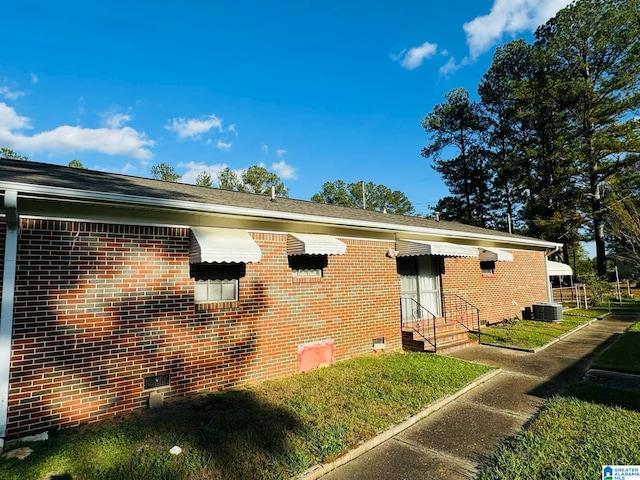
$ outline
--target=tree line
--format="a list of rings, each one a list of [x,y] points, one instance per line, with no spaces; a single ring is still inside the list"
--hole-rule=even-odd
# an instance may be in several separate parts
[[[479,101],[472,101],[468,92],[461,88],[454,89],[421,121],[430,141],[421,152],[441,175],[451,194],[439,201],[436,207],[442,217],[480,226],[509,230],[570,245],[583,240],[595,241],[597,274],[606,274],[607,246],[611,257],[634,261],[640,267],[637,239],[640,133],[640,13],[638,0],[577,0],[536,30],[533,44],[517,39],[497,49],[491,65],[478,84]],[[636,226],[635,238],[628,226]]]
[[[415,214],[415,209],[405,194],[399,191],[393,191],[387,186],[366,181],[348,183],[342,180],[338,180],[331,182],[324,182],[321,191],[311,196],[311,201],[316,202],[404,215],[410,215]],[[209,172],[203,171],[196,177],[195,184],[199,186],[210,187],[216,186],[222,189],[248,193],[268,195],[273,191],[277,197],[288,197],[289,190],[277,174],[260,165],[253,165],[238,173],[227,167],[216,174],[216,183]],[[177,181],[181,178],[170,165],[162,163],[151,167],[151,173],[153,178],[166,181]]]

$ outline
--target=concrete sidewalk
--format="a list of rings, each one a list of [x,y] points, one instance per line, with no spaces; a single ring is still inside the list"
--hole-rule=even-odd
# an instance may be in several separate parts
[[[397,479],[463,479],[472,478],[482,457],[490,453],[506,437],[515,433],[532,418],[546,398],[560,391],[569,382],[579,380],[585,374],[592,359],[621,334],[639,316],[609,316],[580,330],[538,353],[530,353],[485,346],[468,347],[449,356],[491,365],[502,369],[501,373],[453,401],[429,416],[363,455],[323,476],[322,480]]]

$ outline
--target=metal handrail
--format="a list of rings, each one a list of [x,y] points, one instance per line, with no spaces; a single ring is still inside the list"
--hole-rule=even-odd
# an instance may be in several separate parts
[[[400,302],[402,327],[411,329],[419,335],[434,348],[434,353],[437,349],[436,332],[436,316],[414,299],[409,297],[401,297]],[[405,318],[405,312],[408,313],[409,318]]]
[[[471,333],[477,334],[479,343],[480,341],[480,309],[473,305],[463,298],[456,294],[444,294],[444,311],[445,320],[447,321],[451,319],[462,325]]]

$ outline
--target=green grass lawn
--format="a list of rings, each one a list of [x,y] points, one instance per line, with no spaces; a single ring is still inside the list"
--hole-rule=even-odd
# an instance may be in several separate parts
[[[613,344],[592,363],[591,367],[595,368],[615,371],[636,374],[640,374],[640,322],[633,325]]]
[[[581,309],[573,308],[565,312],[567,314],[584,314],[588,312],[597,312],[596,316],[602,316],[610,312],[621,311],[640,312],[640,298],[623,298],[621,302],[614,298],[607,299],[603,305],[598,306],[587,309]]]
[[[398,353],[358,358],[323,369],[226,393],[206,395],[173,402],[160,409],[142,411],[111,421],[59,432],[48,442],[32,444],[35,453],[23,460],[0,458],[0,479],[38,480],[52,473],[57,480],[88,479],[281,479],[294,477],[319,462],[331,460],[413,415],[438,399],[455,392],[492,368],[449,358],[431,355]],[[183,453],[174,457],[168,450],[175,445],[181,446]]]
[[[640,312],[640,299],[636,298],[632,299],[627,298],[623,298],[621,304],[617,299],[610,300],[609,305],[612,311],[629,311]],[[637,290],[634,294],[638,296]]]
[[[564,311],[562,315],[569,316],[583,316],[591,318],[597,318],[602,317],[610,311],[605,307],[595,307],[588,309],[582,309],[574,308]]]
[[[592,318],[599,315],[563,315],[563,320],[560,322],[548,322],[529,320],[519,320],[513,324],[508,325],[498,324],[487,327],[482,327],[481,332],[481,343],[526,348],[536,348],[541,347],[553,340],[587,322]],[[586,311],[593,313],[594,311]]]
[[[548,400],[538,416],[529,427],[502,443],[496,451],[484,460],[477,478],[481,480],[506,479],[568,479],[583,480],[601,478],[601,468],[605,465],[637,465],[640,453],[640,392],[615,390],[594,385],[580,383],[571,386],[562,395]]]

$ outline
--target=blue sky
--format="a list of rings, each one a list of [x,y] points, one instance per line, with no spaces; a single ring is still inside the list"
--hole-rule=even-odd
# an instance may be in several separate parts
[[[463,86],[475,95],[476,86],[490,64],[494,48],[514,38],[532,38],[532,32],[570,2],[566,0],[352,1],[276,1],[194,2],[96,0],[51,2],[24,0],[3,5],[3,44],[0,50],[0,144],[38,161],[65,165],[75,157],[89,168],[149,177],[152,164],[169,163],[189,183],[203,170],[213,175],[227,165],[236,171],[258,163],[280,174],[293,198],[308,199],[328,180],[373,181],[404,192],[420,212],[427,212],[448,191],[419,150],[428,142],[419,121],[453,88]]]

